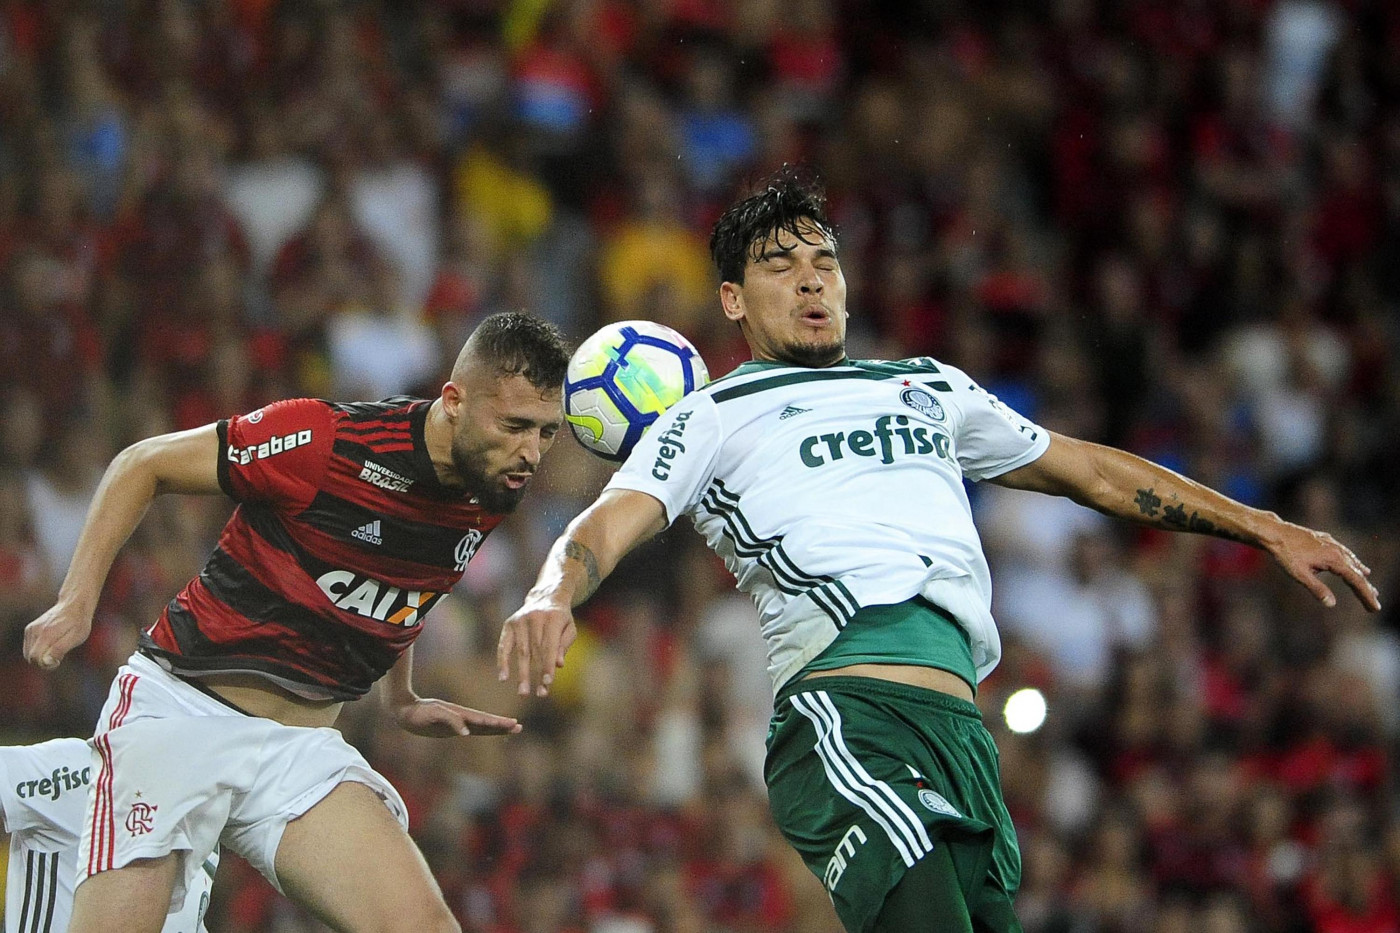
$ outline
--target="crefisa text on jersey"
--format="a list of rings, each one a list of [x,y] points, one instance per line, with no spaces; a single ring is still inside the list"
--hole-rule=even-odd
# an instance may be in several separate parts
[[[670,462],[679,454],[685,452],[685,446],[679,441],[693,412],[685,412],[678,414],[673,425],[660,436],[659,440],[661,445],[651,473],[656,479],[664,481],[669,478],[671,466]]]
[[[54,770],[50,776],[46,778],[21,781],[15,786],[15,793],[18,798],[25,799],[47,798],[56,801],[61,797],[63,792],[77,790],[91,784],[91,768],[87,767],[77,770],[64,767]]]
[[[876,420],[873,431],[859,430],[808,436],[800,443],[799,452],[803,464],[810,468],[816,468],[843,458],[847,451],[859,457],[878,457],[883,464],[893,464],[896,455],[923,455],[934,453],[944,459],[951,460],[951,442],[948,436],[936,430],[922,426],[910,426],[910,419],[902,415],[893,417],[885,414]]]

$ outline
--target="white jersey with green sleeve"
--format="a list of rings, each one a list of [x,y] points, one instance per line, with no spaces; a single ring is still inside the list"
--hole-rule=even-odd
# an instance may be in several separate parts
[[[921,595],[955,619],[968,633],[979,682],[1000,659],[1000,640],[991,615],[990,575],[962,481],[992,478],[1036,460],[1049,447],[1049,433],[1010,409],[954,367],[924,357],[900,361],[847,361],[821,370],[753,361],[677,402],[647,433],[607,487],[645,492],[663,503],[669,523],[686,513],[757,605],[775,691],[828,647],[861,607],[899,603]]]

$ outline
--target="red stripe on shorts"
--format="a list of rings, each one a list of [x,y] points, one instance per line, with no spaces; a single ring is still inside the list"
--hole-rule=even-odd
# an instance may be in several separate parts
[[[90,836],[89,858],[87,872],[89,877],[97,873],[98,854],[101,850],[101,829],[105,824],[102,818],[104,811],[104,796],[103,792],[110,769],[110,762],[102,741],[102,735],[94,738],[94,746],[101,759],[102,763],[94,791],[94,812]]]
[[[135,674],[123,674],[120,680],[120,699],[109,720],[108,731],[120,726],[131,707],[135,684],[139,678]]]
[[[99,872],[110,869],[115,835],[113,791],[114,775],[114,764],[109,735],[104,734],[101,738],[105,758],[108,763],[107,777],[104,788],[103,806],[103,843],[99,850],[97,868]]]
[[[96,738],[95,743],[103,763],[98,782],[96,804],[94,811],[93,837],[89,860],[89,875],[112,868],[115,832],[112,795],[113,777],[113,762],[109,738],[104,734]],[[132,705],[135,685],[139,679],[136,675],[128,673],[119,677],[119,701],[109,718],[108,733],[122,724]]]

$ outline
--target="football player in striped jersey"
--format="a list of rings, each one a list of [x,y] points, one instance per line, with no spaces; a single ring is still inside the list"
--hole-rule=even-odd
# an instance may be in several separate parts
[[[385,678],[384,700],[399,725],[416,734],[444,736],[504,734],[520,730],[515,720],[416,695],[411,681],[412,645],[430,608],[455,585],[484,538],[519,501],[562,422],[561,387],[569,355],[557,328],[528,314],[504,313],[487,317],[469,337],[437,398],[342,404],[306,399],[282,401],[212,425],[141,441],[116,456],[98,488],[56,605],[25,629],[25,658],[49,670],[88,635],[97,599],[112,561],[157,493],[226,494],[238,504],[204,570],[171,600],[115,680],[93,740],[96,762],[80,847],[72,929],[84,933],[153,933],[162,926],[167,901],[182,894],[185,865],[201,862],[220,843],[243,856],[280,890],[339,930],[453,931],[458,927],[407,830],[406,812],[396,790],[332,729],[340,707]]]

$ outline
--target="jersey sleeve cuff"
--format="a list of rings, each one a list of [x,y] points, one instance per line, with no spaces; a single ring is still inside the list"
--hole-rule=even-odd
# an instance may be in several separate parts
[[[1050,442],[1050,433],[1041,428],[1036,439],[1024,453],[1017,457],[979,473],[975,478],[978,481],[990,480],[1035,461],[1048,449]]]
[[[668,528],[682,513],[676,510],[672,503],[658,495],[656,488],[650,486],[644,482],[638,482],[629,478],[618,472],[607,483],[604,490],[617,489],[643,493],[657,500],[662,506],[665,514]]]
[[[225,453],[228,447],[228,437],[229,419],[220,419],[216,425],[216,429],[219,445],[216,464],[217,477],[219,486],[228,497],[237,501],[237,497],[233,489],[228,459]]]

